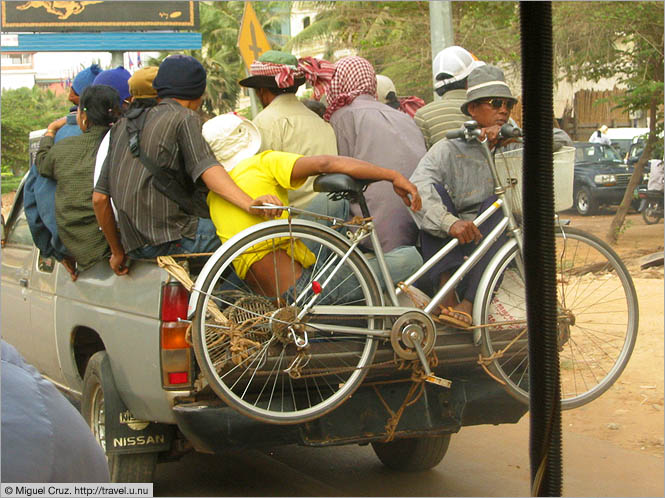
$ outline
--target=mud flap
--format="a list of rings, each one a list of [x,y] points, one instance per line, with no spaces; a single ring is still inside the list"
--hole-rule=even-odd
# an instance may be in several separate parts
[[[106,355],[100,365],[100,378],[104,395],[105,436],[107,454],[120,454],[158,452],[169,450],[175,434],[175,427],[171,425],[139,420],[134,417],[121,398],[116,388],[108,357]]]

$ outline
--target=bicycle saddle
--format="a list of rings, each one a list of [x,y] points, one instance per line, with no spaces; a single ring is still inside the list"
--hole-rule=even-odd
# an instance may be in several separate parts
[[[314,191],[319,192],[328,192],[332,193],[351,192],[360,193],[370,184],[378,180],[361,180],[355,179],[348,175],[339,173],[334,173],[332,174],[323,174],[318,176],[315,180],[313,186]]]

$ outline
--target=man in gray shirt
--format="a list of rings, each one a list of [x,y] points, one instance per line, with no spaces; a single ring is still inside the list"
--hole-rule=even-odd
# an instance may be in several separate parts
[[[491,172],[481,148],[481,144],[474,140],[468,142],[462,138],[438,141],[422,159],[410,179],[417,186],[423,202],[422,211],[412,214],[421,229],[421,241],[424,259],[429,258],[453,237],[457,238],[461,244],[435,265],[428,275],[432,286],[437,289],[445,283],[453,272],[476,247],[477,243],[500,221],[502,214],[498,211],[478,228],[473,224],[473,219],[496,200]],[[500,146],[498,137],[501,126],[509,121],[511,109],[517,101],[512,95],[501,70],[495,66],[483,65],[473,70],[469,76],[466,102],[461,107],[461,112],[477,121],[482,130],[482,139],[487,139],[492,149]],[[482,272],[495,252],[505,240],[503,235],[456,287],[459,300],[452,293],[444,300],[440,320],[464,329],[471,324],[471,314],[475,295]],[[515,148],[519,146],[513,145],[505,148]]]

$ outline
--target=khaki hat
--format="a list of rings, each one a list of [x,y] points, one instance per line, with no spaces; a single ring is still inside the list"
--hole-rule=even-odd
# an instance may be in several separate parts
[[[136,99],[147,98],[157,98],[157,91],[153,88],[152,83],[158,71],[158,67],[154,66],[150,66],[136,71],[128,80],[130,95]]]
[[[517,100],[512,94],[508,85],[505,81],[504,73],[500,68],[490,65],[483,65],[475,68],[469,75],[467,82],[467,91],[466,96],[467,100],[460,108],[465,115],[469,116],[468,108],[468,104],[478,99],[495,97],[500,98],[506,98],[516,102]]]

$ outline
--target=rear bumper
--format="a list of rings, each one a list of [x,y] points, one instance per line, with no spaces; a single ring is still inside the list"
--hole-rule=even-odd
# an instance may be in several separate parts
[[[295,444],[310,446],[327,446],[369,442],[383,439],[386,435],[386,425],[389,415],[376,392],[375,387],[393,411],[398,411],[411,385],[410,381],[401,383],[364,385],[345,403],[331,413],[310,422],[294,425],[282,426],[258,422],[238,413],[218,400],[204,401],[176,405],[173,409],[180,430],[199,452],[213,453],[232,448],[251,448]],[[399,438],[458,432],[462,426],[486,424],[515,423],[526,413],[528,406],[510,397],[499,384],[483,374],[469,378],[455,378],[450,389],[427,384],[423,393],[416,403],[406,408],[397,426],[395,437]]]

